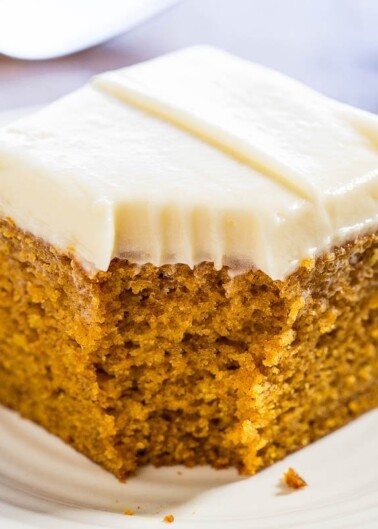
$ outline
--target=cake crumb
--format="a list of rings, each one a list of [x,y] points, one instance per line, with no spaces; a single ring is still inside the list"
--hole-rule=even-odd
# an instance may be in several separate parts
[[[133,516],[135,514],[133,510],[129,509],[127,509],[124,511],[124,515],[131,516]]]
[[[308,486],[307,482],[292,468],[290,467],[284,475],[283,478],[287,486],[293,489],[299,489]]]
[[[173,515],[171,514],[169,514],[165,516],[164,515],[163,522],[168,523],[173,523],[175,519]]]

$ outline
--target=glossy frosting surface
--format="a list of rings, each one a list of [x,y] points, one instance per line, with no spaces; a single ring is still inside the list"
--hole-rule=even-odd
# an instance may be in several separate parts
[[[378,226],[378,118],[374,115],[340,104],[278,73],[209,47],[194,47],[128,68],[104,74],[94,79],[91,84],[32,115],[0,130],[0,215],[12,217],[18,225],[64,250],[69,248],[89,269],[106,271],[112,258],[118,256],[142,264],[184,263],[193,266],[202,261],[213,261],[218,268],[225,264],[237,271],[254,265],[275,279],[282,279],[294,269],[302,259],[311,257],[346,239]]]

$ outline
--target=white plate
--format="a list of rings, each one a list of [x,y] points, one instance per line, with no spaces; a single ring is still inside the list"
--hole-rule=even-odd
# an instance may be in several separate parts
[[[372,412],[324,439],[292,455],[255,476],[246,478],[238,476],[234,470],[218,471],[207,468],[186,469],[177,467],[156,469],[148,467],[123,484],[56,438],[29,422],[21,419],[14,413],[0,407],[0,527],[4,529],[35,528],[52,529],[115,528],[160,528],[164,515],[173,514],[175,518],[174,528],[196,529],[376,529],[378,525],[378,472],[377,468],[378,412]],[[306,489],[291,492],[281,485],[281,476],[289,466],[294,467],[309,483]],[[135,516],[123,515],[126,508],[135,511]]]
[[[240,477],[234,470],[216,471],[206,467],[193,469],[177,468],[146,468],[123,484],[56,438],[10,411],[0,407],[0,529],[61,529],[110,528],[149,529],[165,527],[163,517],[168,514],[175,515],[174,529],[378,529],[378,411],[371,412],[331,435],[300,451],[253,477]],[[309,482],[308,488],[291,492],[282,485],[281,477],[290,465],[294,468]],[[0,123],[18,117],[21,111],[14,111],[0,117]],[[127,509],[133,509],[135,516],[127,516],[122,513]]]

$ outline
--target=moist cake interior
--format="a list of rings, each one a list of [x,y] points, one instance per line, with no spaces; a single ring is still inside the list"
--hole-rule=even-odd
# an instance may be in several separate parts
[[[187,465],[210,464],[217,468],[234,465],[244,474],[251,474],[331,431],[378,404],[378,294],[376,288],[378,277],[378,235],[374,233],[362,236],[325,254],[315,261],[304,261],[296,272],[283,281],[274,281],[260,271],[253,270],[232,278],[225,266],[218,272],[211,263],[202,263],[191,270],[187,265],[141,266],[114,258],[108,271],[90,277],[73,257],[59,252],[52,246],[20,230],[10,219],[1,219],[0,227],[0,401],[43,426],[123,480],[143,464],[162,465],[180,463]]]

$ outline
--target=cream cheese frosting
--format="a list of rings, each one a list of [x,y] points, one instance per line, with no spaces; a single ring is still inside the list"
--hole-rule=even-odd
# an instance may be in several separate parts
[[[12,218],[22,228],[65,250],[73,251],[78,259],[93,271],[106,270],[114,257],[126,258],[139,264],[149,262],[155,265],[183,263],[192,267],[203,261],[212,261],[218,269],[225,264],[235,271],[255,266],[275,279],[284,279],[305,258],[313,257],[332,246],[378,226],[378,120],[376,116],[334,101],[283,75],[209,47],[193,47],[128,68],[100,75],[88,85],[30,116],[4,127],[0,132],[0,214]]]

